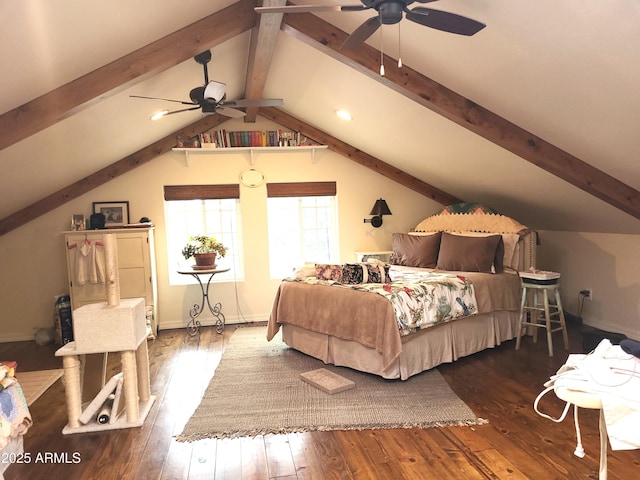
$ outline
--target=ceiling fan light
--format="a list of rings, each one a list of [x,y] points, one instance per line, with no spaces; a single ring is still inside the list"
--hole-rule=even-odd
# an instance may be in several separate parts
[[[348,111],[341,109],[335,111],[336,115],[343,120],[347,121],[351,121],[352,120],[352,116],[351,115]]]
[[[226,85],[223,83],[215,81],[210,81],[207,85],[204,92],[204,99],[212,99],[216,102],[221,101],[225,95],[226,91]]]
[[[149,120],[156,121],[160,119],[169,113],[169,111],[167,110],[163,110],[153,114],[150,118],[151,119]]]

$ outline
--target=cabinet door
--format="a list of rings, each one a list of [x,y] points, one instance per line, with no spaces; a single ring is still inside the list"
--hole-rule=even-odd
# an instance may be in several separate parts
[[[151,271],[149,257],[148,233],[144,231],[117,233],[118,270],[120,285],[120,298],[145,298],[145,303],[154,304],[151,293]],[[85,234],[67,234],[67,261],[72,304],[72,310],[86,304],[106,301],[105,283],[79,285],[76,279],[77,248],[86,240],[94,242],[102,240],[102,233],[89,233]],[[98,255],[104,255],[104,247],[98,247]],[[69,248],[75,244],[76,248]]]
[[[118,236],[117,242],[118,254],[118,266],[120,285],[120,292],[121,298],[134,298],[141,297],[145,298],[147,304],[153,303],[152,299],[148,297],[150,277],[151,273],[149,267],[149,249],[147,235],[135,235],[123,234]]]

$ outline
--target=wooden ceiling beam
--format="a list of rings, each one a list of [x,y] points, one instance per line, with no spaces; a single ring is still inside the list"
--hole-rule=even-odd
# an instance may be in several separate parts
[[[254,99],[262,98],[270,66],[275,49],[277,38],[280,31],[283,14],[261,14],[258,19],[257,25],[252,29],[245,85],[245,98]],[[255,122],[258,111],[258,107],[252,107],[246,109],[247,114],[244,118],[245,122],[251,123]],[[264,0],[261,6],[284,6],[288,0]]]
[[[421,180],[350,145],[311,125],[275,107],[262,107],[259,111],[260,115],[286,128],[299,132],[321,144],[326,145],[333,151],[392,180],[433,200],[443,205],[448,205],[462,202],[463,201]]]
[[[26,207],[0,220],[0,236],[19,227],[40,216],[45,214],[86,193],[142,165],[171,150],[176,144],[177,135],[191,137],[216,127],[229,120],[228,118],[217,114],[206,116],[184,128],[165,137],[145,147],[140,150],[121,159],[102,169],[97,171]]]
[[[0,116],[0,150],[20,141],[91,105],[174,66],[253,27],[258,19],[254,10],[256,0],[239,0],[238,2],[97,69]]]
[[[348,34],[315,16],[308,13],[285,14],[282,28],[285,32],[392,89],[488,140],[636,218],[640,218],[640,192],[628,185],[484,108],[405,65],[399,69],[392,58],[385,56],[385,77],[379,75],[380,52],[365,44],[353,50],[339,50]]]

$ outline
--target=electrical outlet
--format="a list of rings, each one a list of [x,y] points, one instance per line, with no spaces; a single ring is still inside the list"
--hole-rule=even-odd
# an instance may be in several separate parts
[[[593,293],[592,289],[588,288],[590,289],[584,289],[579,292],[582,296],[590,300],[593,300]]]

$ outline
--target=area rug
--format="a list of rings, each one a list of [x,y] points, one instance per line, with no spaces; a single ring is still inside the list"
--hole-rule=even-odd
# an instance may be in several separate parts
[[[476,417],[467,405],[458,398],[437,370],[431,370],[412,377],[406,381],[390,380],[348,369],[325,364],[288,347],[278,339],[266,342],[266,327],[241,327],[234,332],[200,404],[176,440],[189,442],[207,438],[230,438],[292,432],[427,427],[451,425],[475,425],[487,422]],[[330,395],[302,380],[299,375],[319,368],[325,368],[355,382],[355,388]]]
[[[31,405],[51,386],[63,375],[63,369],[52,369],[50,370],[46,370],[27,372],[17,372],[16,377],[22,389],[28,406]]]

